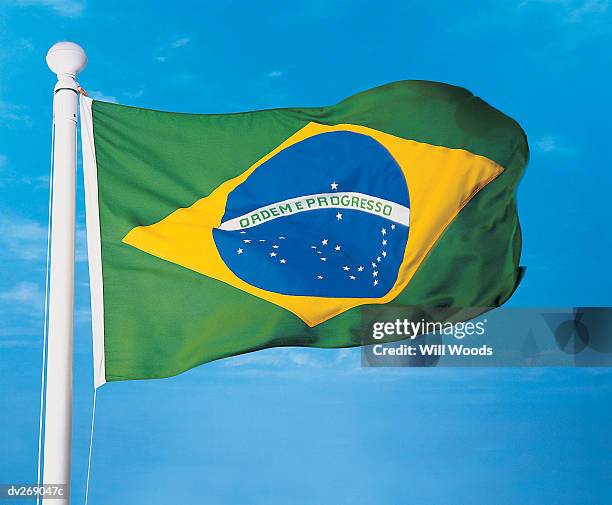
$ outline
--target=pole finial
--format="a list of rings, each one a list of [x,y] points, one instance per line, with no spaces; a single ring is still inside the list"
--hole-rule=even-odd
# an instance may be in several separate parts
[[[87,58],[83,49],[76,43],[64,41],[54,44],[49,50],[46,56],[46,61],[50,69],[57,75],[66,75],[76,76],[85,66],[87,62]]]

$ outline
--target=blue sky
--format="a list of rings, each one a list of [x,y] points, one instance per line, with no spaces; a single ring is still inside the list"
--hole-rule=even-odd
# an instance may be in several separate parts
[[[462,85],[518,120],[529,136],[533,156],[519,191],[519,208],[524,234],[523,262],[528,274],[509,304],[516,307],[610,306],[610,224],[610,88],[612,84],[612,5],[608,0],[528,0],[399,2],[318,1],[270,2],[139,2],[59,0],[0,0],[0,448],[0,482],[35,481],[51,107],[54,78],[43,61],[47,48],[58,40],[73,40],[84,46],[91,61],[79,80],[94,98],[159,109],[194,112],[227,112],[271,107],[325,105],[358,91],[390,81],[409,78],[437,80]],[[90,502],[123,505],[180,503],[319,504],[338,503],[527,504],[603,503],[612,488],[611,371],[605,370],[548,369],[544,370],[362,370],[357,351],[284,349],[265,351],[208,365],[169,380],[110,384],[99,390]],[[80,504],[84,491],[92,381],[87,277],[81,190],[78,219],[73,497]]]

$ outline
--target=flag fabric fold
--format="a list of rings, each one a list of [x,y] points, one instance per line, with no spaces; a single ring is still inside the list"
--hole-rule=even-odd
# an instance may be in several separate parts
[[[369,90],[327,107],[277,109],[233,114],[197,115],[146,110],[81,98],[81,110],[96,386],[108,381],[168,377],[209,361],[275,346],[345,347],[364,344],[363,331],[372,314],[388,309],[395,313],[411,307],[497,307],[510,297],[520,280],[520,232],[515,199],[516,187],[528,160],[528,145],[519,124],[460,87],[424,81],[401,81]]]

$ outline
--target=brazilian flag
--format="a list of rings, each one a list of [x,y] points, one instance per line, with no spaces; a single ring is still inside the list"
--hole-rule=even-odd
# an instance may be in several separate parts
[[[363,344],[371,320],[389,315],[415,316],[422,307],[483,310],[503,304],[519,284],[521,238],[515,199],[516,187],[529,158],[526,137],[516,122],[462,88],[426,81],[401,81],[365,91],[328,107],[294,108],[214,115],[166,113],[83,99],[81,109],[96,385],[109,381],[168,377],[213,360],[275,346],[345,347]]]

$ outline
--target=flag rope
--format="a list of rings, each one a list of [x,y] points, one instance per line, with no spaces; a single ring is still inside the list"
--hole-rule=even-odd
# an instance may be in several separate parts
[[[89,95],[87,91],[78,83],[76,83],[78,93],[86,97],[89,97]]]
[[[46,267],[45,272],[45,292],[43,338],[41,372],[40,404],[39,411],[39,426],[37,456],[37,487],[40,487],[41,482],[42,439],[43,441],[43,422],[45,402],[46,365],[47,355],[48,331],[49,299],[49,286],[51,242],[52,210],[53,184],[53,177],[54,167],[53,163],[55,135],[55,121],[53,117],[51,132],[51,148],[50,159],[49,182],[48,214],[47,233]],[[40,493],[36,494],[36,505],[39,505],[41,497]]]
[[[88,462],[86,482],[85,497],[85,505],[88,505],[88,500],[90,479],[91,471],[92,451],[95,421],[96,405],[97,389],[94,385],[92,413],[91,426],[89,447],[88,458]]]
[[[91,423],[90,436],[88,452],[88,458],[84,504],[88,505],[88,501],[90,481],[91,472],[92,452],[94,432],[95,422],[97,391],[95,384],[94,383],[93,392],[92,410]],[[84,89],[78,85],[79,92],[84,96],[88,96]],[[75,165],[75,172],[77,171],[78,161],[78,155],[75,149],[75,156],[77,159]],[[75,137],[79,136],[77,130],[75,130]]]

